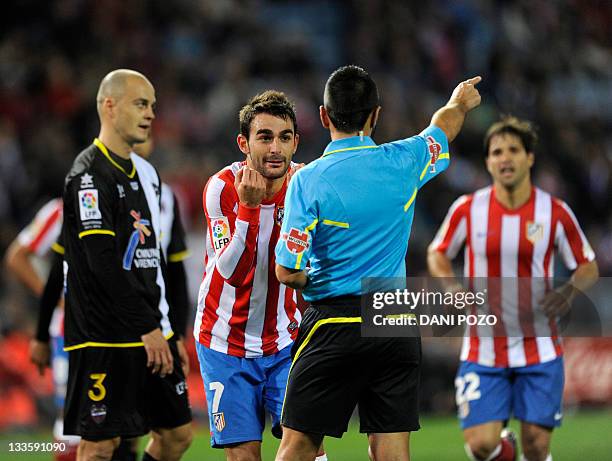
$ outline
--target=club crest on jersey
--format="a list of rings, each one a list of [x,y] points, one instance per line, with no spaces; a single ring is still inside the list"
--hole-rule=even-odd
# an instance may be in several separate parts
[[[123,258],[123,269],[127,270],[131,269],[132,264],[137,247],[139,243],[144,244],[145,242],[145,238],[151,235],[151,232],[148,228],[150,221],[146,219],[141,219],[141,214],[131,209],[130,214],[135,220],[133,224],[134,230],[130,236],[127,248]]]
[[[442,150],[441,144],[436,141],[432,136],[427,136],[428,149],[430,156],[430,173],[436,173],[436,167],[435,165],[439,157]]]
[[[526,224],[526,237],[533,245],[538,241],[544,237],[544,225],[535,222],[529,221]]]
[[[87,189],[78,191],[79,205],[80,217],[82,221],[94,220],[98,220],[102,218],[102,216],[99,208],[98,189]]]
[[[291,228],[289,233],[283,233],[281,237],[285,242],[287,248],[292,254],[296,255],[302,253],[309,248],[309,235],[307,231],[303,232],[296,228]]]
[[[223,412],[212,413],[213,419],[213,421],[214,425],[218,432],[220,432],[225,428],[226,424]]]
[[[93,178],[90,174],[86,173],[81,176],[81,181],[80,188],[82,189],[87,188],[91,188],[94,186],[93,182]]]
[[[284,216],[284,206],[277,206],[275,212],[275,221],[278,226],[282,226],[282,224]]]
[[[105,420],[107,413],[107,409],[106,405],[102,404],[99,405],[95,404],[90,407],[90,414],[92,418],[92,419],[96,424],[100,424]]]
[[[211,233],[213,242],[213,246],[216,252],[219,251],[229,243],[231,238],[230,232],[229,221],[227,217],[223,216],[223,217],[213,219],[211,222]]]

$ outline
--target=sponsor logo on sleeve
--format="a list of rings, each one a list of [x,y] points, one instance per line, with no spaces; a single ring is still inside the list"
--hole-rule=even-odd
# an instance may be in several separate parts
[[[285,242],[286,246],[290,253],[296,255],[302,253],[309,248],[309,234],[305,231],[303,232],[296,228],[291,228],[288,233],[283,233],[281,237]]]
[[[213,246],[216,252],[220,251],[223,248],[229,243],[231,238],[230,231],[229,222],[228,218],[223,216],[223,217],[213,219],[211,222],[211,231],[213,243]]]
[[[442,150],[441,144],[436,141],[432,136],[427,136],[427,140],[428,148],[430,156],[430,173],[436,173],[436,163]]]
[[[82,221],[97,220],[101,219],[102,217],[99,206],[98,191],[97,189],[87,189],[78,191],[80,217]]]
[[[86,173],[81,176],[81,181],[80,188],[82,189],[87,188],[91,188],[94,186],[93,182],[93,178],[90,174]]]
[[[278,226],[282,226],[282,224],[284,216],[284,206],[280,205],[276,207],[275,212],[275,221]]]

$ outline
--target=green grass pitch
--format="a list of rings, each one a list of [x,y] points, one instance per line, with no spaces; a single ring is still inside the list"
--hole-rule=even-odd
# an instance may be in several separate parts
[[[555,461],[576,461],[580,460],[605,461],[612,459],[612,409],[593,411],[584,411],[566,416],[562,427],[556,430],[553,437],[552,453]],[[421,430],[411,435],[411,458],[416,461],[458,461],[467,460],[463,450],[463,442],[457,421],[450,417],[421,417]],[[358,426],[353,424],[342,439],[325,438],[325,445],[330,461],[347,461],[368,460],[366,436],[358,433]],[[47,442],[52,440],[49,433],[42,433],[33,436],[0,434],[0,461],[34,461],[51,459],[50,453],[8,453],[8,443],[19,441]],[[222,450],[214,450],[209,447],[209,437],[206,428],[201,428],[197,431],[193,444],[182,459],[186,461],[221,461],[225,458]],[[279,442],[267,431],[264,438],[263,449],[263,461],[273,460]],[[516,431],[519,427],[514,420],[511,425]]]

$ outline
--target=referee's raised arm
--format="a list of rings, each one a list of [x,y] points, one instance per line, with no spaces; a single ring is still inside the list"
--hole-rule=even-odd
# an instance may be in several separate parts
[[[460,83],[454,90],[447,104],[434,113],[430,124],[436,126],[445,132],[449,143],[457,136],[463,125],[467,113],[479,105],[482,99],[476,86],[482,79],[482,76],[476,76]]]

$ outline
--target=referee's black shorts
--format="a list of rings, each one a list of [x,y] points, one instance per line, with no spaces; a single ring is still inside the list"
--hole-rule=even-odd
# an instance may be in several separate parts
[[[347,431],[349,419],[358,403],[361,433],[387,433],[415,431],[419,429],[418,401],[421,355],[421,338],[363,338],[361,334],[360,297],[342,297],[322,301],[308,308],[304,314],[297,339],[292,349],[293,363],[289,376],[281,421],[284,426],[301,432],[340,437]]]
[[[151,369],[146,366],[147,359],[144,347],[119,348],[115,347],[89,347],[69,351],[69,370],[68,385],[64,413],[64,433],[68,435],[80,435],[83,439],[93,441],[105,440],[117,437],[132,438],[146,434],[151,429],[163,428],[170,429],[191,422],[191,412],[189,404],[185,377],[182,370],[175,339],[169,339],[169,345],[174,361],[174,371],[162,378],[157,374],[152,374]]]

